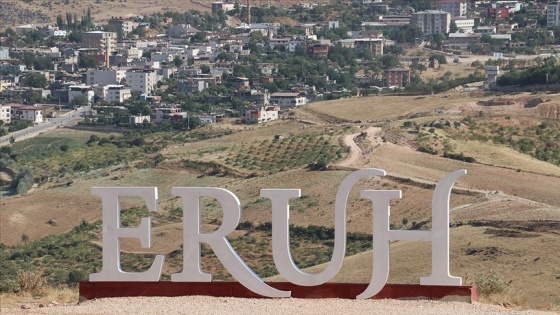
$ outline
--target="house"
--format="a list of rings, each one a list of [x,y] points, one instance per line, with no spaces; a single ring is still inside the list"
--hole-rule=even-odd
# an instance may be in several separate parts
[[[151,117],[150,116],[136,115],[131,115],[129,118],[129,123],[132,124],[139,125],[137,124],[142,124],[145,122],[150,123],[151,119]]]
[[[403,87],[410,83],[410,70],[402,68],[391,68],[393,69],[386,70],[384,71],[384,75],[387,88],[388,87],[394,86]]]
[[[460,17],[452,17],[452,20],[455,24],[459,30],[460,32],[469,33],[473,32],[473,29],[475,25],[475,21],[474,18]]]
[[[9,105],[4,105],[0,104],[0,121],[1,121],[5,124],[9,124],[11,121],[11,106]]]
[[[285,92],[276,92],[270,95],[270,103],[278,105],[283,108],[287,107],[289,108],[298,107],[306,104],[307,100],[305,96],[301,93]]]
[[[233,88],[235,89],[248,88],[250,87],[250,83],[248,78],[244,77],[233,77],[228,80],[228,84]]]
[[[110,85],[119,84],[125,81],[126,75],[126,70],[122,69],[115,69],[97,70],[91,69],[86,72],[86,85],[93,85],[97,84],[102,85]]]
[[[362,38],[358,39],[355,39],[354,45],[354,49],[356,53],[362,52],[366,52],[370,53],[374,57],[379,57],[383,55],[383,40],[381,39],[367,38]]]
[[[202,79],[188,78],[190,79],[179,81],[178,85],[178,89],[180,93],[192,94],[200,92],[207,88],[208,88],[209,85],[208,80]]]
[[[154,117],[154,122],[159,124],[164,122],[179,121],[187,118],[187,113],[183,111],[180,107],[172,106],[168,107],[164,107],[156,108],[155,114]]]
[[[495,19],[496,20],[500,20],[507,19],[509,16],[509,9],[506,7],[489,7],[487,13],[489,18]]]
[[[447,42],[444,46],[445,48],[460,49],[466,49],[472,44],[478,42],[483,35],[479,33],[449,33],[449,37]]]
[[[0,60],[6,60],[10,59],[9,48],[7,47],[1,47],[0,45]]]
[[[329,47],[328,45],[319,44],[315,44],[313,45],[308,46],[307,52],[308,56],[317,57],[328,57]]]
[[[16,120],[20,120],[27,121],[31,122],[35,124],[41,123],[43,122],[42,109],[39,107],[13,103],[5,105],[10,108],[10,113],[11,119]]]
[[[212,5],[212,14],[214,15],[221,11],[223,12],[227,12],[233,10],[235,5],[233,2],[224,2],[221,1],[217,2],[213,2]]]
[[[82,85],[76,85],[72,86],[68,86],[68,102],[73,104],[76,97],[81,96],[86,96],[87,100],[88,105],[89,104],[93,103],[95,94],[93,90],[90,86]]]
[[[189,24],[178,24],[171,27],[167,30],[166,35],[172,37],[187,37],[195,35],[195,34],[200,32],[200,30],[196,28]]]
[[[215,124],[217,120],[215,115],[204,115],[197,117],[199,118],[202,125]]]
[[[263,92],[253,89],[241,89],[235,91],[233,97],[243,102],[248,102],[252,104],[256,104],[260,106],[265,106],[269,104],[270,100],[270,95],[267,91]]]
[[[104,100],[108,102],[112,102],[121,103],[128,99],[132,96],[130,88],[128,88],[123,85],[107,85],[103,87],[104,91]]]
[[[244,116],[245,116],[245,123],[263,123],[279,119],[278,113],[280,108],[276,106],[256,107],[252,106],[247,108],[246,108]]]

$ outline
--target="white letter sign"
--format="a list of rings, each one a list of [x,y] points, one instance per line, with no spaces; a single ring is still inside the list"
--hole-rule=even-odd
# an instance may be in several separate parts
[[[103,218],[103,266],[101,272],[90,274],[89,281],[159,281],[162,272],[164,257],[163,255],[157,255],[154,262],[148,271],[139,273],[124,272],[121,268],[120,261],[120,237],[133,237],[139,239],[143,248],[151,248],[151,222],[150,218],[142,218],[140,226],[136,228],[120,228],[120,215],[119,196],[135,196],[144,198],[147,204],[148,210],[152,212],[157,211],[157,201],[158,199],[157,188],[151,187],[114,187],[102,188],[96,187],[92,189],[92,194],[102,196]]]
[[[241,207],[238,198],[230,191],[220,188],[186,187],[173,187],[172,194],[183,199],[183,271],[171,275],[171,282],[211,282],[212,276],[201,270],[201,252],[200,243],[204,242],[210,245],[217,257],[234,278],[251,291],[266,297],[289,297],[292,292],[275,289],[264,282],[242,259],[233,248],[226,237],[236,229],[241,217]],[[420,285],[461,285],[461,278],[451,276],[449,270],[449,202],[453,184],[460,177],[466,174],[466,170],[458,170],[444,177],[436,186],[432,200],[432,231],[398,230],[391,230],[389,221],[391,200],[400,199],[402,192],[398,190],[361,190],[361,197],[371,200],[373,209],[373,250],[374,260],[372,277],[366,290],[357,296],[358,299],[367,299],[379,293],[386,283],[389,275],[390,242],[394,240],[411,241],[426,241],[432,243],[432,275],[420,279]],[[316,274],[305,273],[296,266],[290,252],[289,229],[289,200],[300,197],[301,193],[300,189],[261,189],[261,196],[272,200],[272,247],[274,263],[280,274],[288,281],[301,286],[314,286],[322,284],[330,280],[339,272],[344,260],[347,240],[346,229],[347,202],[351,190],[358,181],[369,176],[385,176],[385,171],[371,168],[356,171],[347,176],[340,185],[335,199],[335,234],[333,256],[326,269]],[[150,247],[150,218],[142,218],[139,228],[120,228],[119,196],[138,196],[144,198],[150,211],[157,211],[157,188],[139,187],[128,188],[92,188],[92,194],[102,196],[103,216],[103,267],[100,273],[90,274],[90,281],[158,281],[162,271],[164,256],[158,254],[149,271],[136,273],[121,271],[119,237],[134,237],[140,240],[143,247]],[[216,199],[221,205],[223,210],[223,223],[217,230],[211,233],[201,233],[200,218],[200,200],[203,196]]]

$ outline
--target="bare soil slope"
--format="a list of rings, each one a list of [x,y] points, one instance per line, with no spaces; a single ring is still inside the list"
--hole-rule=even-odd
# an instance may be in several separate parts
[[[491,100],[491,96],[471,97],[467,94],[451,93],[429,97],[382,96],[314,103],[294,112],[293,118],[256,126],[232,125],[236,132],[217,138],[197,142],[171,145],[161,152],[166,159],[156,169],[138,169],[131,165],[79,174],[70,185],[54,181],[27,195],[3,198],[0,214],[0,242],[9,246],[20,242],[24,232],[33,240],[49,234],[70,230],[82,220],[97,220],[101,217],[100,200],[88,192],[93,186],[157,186],[160,190],[160,207],[163,212],[181,205],[179,200],[170,196],[170,186],[214,186],[227,188],[238,196],[244,209],[242,221],[258,223],[271,221],[270,204],[258,196],[260,188],[301,188],[304,198],[292,206],[290,220],[295,225],[333,225],[335,195],[341,180],[354,169],[369,167],[385,169],[390,173],[386,178],[373,178],[361,181],[352,192],[348,205],[348,230],[354,232],[372,233],[371,204],[359,199],[359,189],[398,189],[403,191],[403,199],[394,202],[391,209],[391,222],[395,228],[407,229],[418,223],[429,229],[433,183],[454,170],[467,168],[468,174],[460,179],[451,198],[451,232],[452,274],[464,277],[466,283],[472,283],[476,274],[488,274],[493,270],[508,283],[530,306],[551,305],[560,301],[560,236],[559,232],[560,212],[560,167],[520,154],[511,148],[475,141],[457,140],[456,145],[480,162],[468,163],[416,151],[414,139],[400,127],[409,119],[420,124],[437,119],[460,120],[465,117],[510,117],[507,121],[522,126],[543,120],[541,107],[558,101],[558,95],[540,95],[548,100],[533,107],[525,107],[527,95],[502,96],[513,100],[511,105],[484,106],[479,102]],[[257,144],[268,143],[279,135],[286,138],[303,139],[323,137],[323,141],[354,143],[350,160],[341,160],[324,171],[311,171],[304,167],[265,173],[239,173],[235,176],[208,176],[205,170],[185,168],[183,160],[224,162],[234,147],[238,150],[256,150]],[[429,244],[398,242],[393,247],[391,282],[415,282],[429,271]],[[372,258],[367,253],[348,258],[344,270],[335,281],[366,281],[370,278]],[[175,223],[159,227],[155,234],[153,251],[167,253],[180,245],[181,226]],[[220,224],[221,210],[214,204],[204,215],[205,228],[214,229]],[[123,242],[124,250],[132,252],[141,251],[135,243]],[[554,118],[548,115],[547,121],[554,123]],[[138,201],[130,200],[124,207]]]

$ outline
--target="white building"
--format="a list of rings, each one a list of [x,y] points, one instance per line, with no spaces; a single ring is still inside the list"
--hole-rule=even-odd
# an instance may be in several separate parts
[[[106,85],[108,86],[104,86],[104,100],[108,102],[112,102],[121,103],[130,98],[131,96],[131,89],[126,87],[123,85]]]
[[[436,9],[440,11],[448,12],[449,13],[453,16],[461,17],[465,17],[467,14],[467,9],[468,7],[467,0],[440,0],[436,2]]]
[[[411,20],[410,24],[419,27],[424,34],[424,35],[428,36],[436,34],[444,34],[449,33],[449,31],[451,20],[451,14],[443,11],[428,10],[426,11],[419,12],[411,14]]]
[[[212,124],[216,123],[216,116],[214,115],[201,115],[203,116],[199,116],[200,121],[202,125],[205,125]]]
[[[68,102],[72,104],[73,104],[76,97],[82,95],[86,96],[87,100],[88,105],[89,104],[93,103],[94,99],[94,94],[95,94],[93,90],[90,86],[83,85],[79,85],[77,86],[69,86],[68,91]]]
[[[91,86],[96,84],[103,85],[113,85],[123,83],[126,77],[126,70],[116,69],[118,70],[108,69],[106,70],[88,70],[86,73],[86,84]]]
[[[0,47],[0,60],[5,60],[10,59],[9,52],[9,48],[7,47]]]
[[[466,33],[472,33],[475,25],[475,21],[473,18],[459,17],[453,17],[452,20],[460,31]]]
[[[126,83],[130,88],[131,91],[139,91],[143,94],[149,94],[155,89],[158,78],[156,70],[152,69],[139,69],[137,70],[128,70],[126,73]]]
[[[132,124],[142,124],[145,122],[149,123],[151,122],[151,118],[150,116],[134,115],[129,117],[129,123]]]
[[[31,106],[20,104],[6,104],[10,107],[10,111],[11,119],[29,121],[35,124],[41,123],[43,122],[42,109],[36,106]]]
[[[246,123],[263,123],[275,120],[277,120],[279,116],[278,117],[279,107],[277,106],[269,106],[265,107],[251,107],[246,109],[245,113]]]
[[[548,3],[547,8],[547,27],[550,28],[560,25],[560,1],[556,2],[554,2]]]
[[[65,30],[61,30],[57,28],[51,28],[53,29],[49,29],[48,32],[49,37],[66,37],[67,35],[67,31]]]
[[[282,92],[277,92],[270,95],[270,104],[276,104],[282,107],[298,107],[306,104],[307,100],[305,96],[300,93]]]
[[[11,121],[11,106],[9,105],[4,105],[0,104],[0,120],[5,124],[9,124]]]

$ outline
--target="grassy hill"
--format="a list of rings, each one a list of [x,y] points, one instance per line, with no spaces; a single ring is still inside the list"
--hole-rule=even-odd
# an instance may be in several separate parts
[[[349,256],[343,270],[334,281],[368,281],[371,274],[371,205],[359,198],[360,189],[401,189],[404,197],[391,206],[391,223],[394,229],[429,229],[433,183],[455,169],[467,169],[468,174],[459,180],[451,198],[451,232],[452,274],[463,277],[466,283],[492,281],[509,289],[498,297],[498,302],[553,310],[560,301],[560,259],[557,254],[560,244],[560,170],[556,156],[560,142],[558,117],[549,115],[560,99],[558,94],[529,95],[525,94],[496,96],[449,93],[430,97],[380,96],[314,103],[293,112],[292,118],[263,125],[240,125],[230,122],[183,133],[130,134],[125,136],[61,129],[12,145],[14,160],[7,165],[16,172],[23,165],[29,165],[42,184],[27,194],[2,198],[0,214],[1,278],[4,292],[18,288],[16,270],[39,271],[50,284],[72,285],[100,266],[100,200],[89,193],[92,186],[155,186],[159,188],[160,204],[158,212],[149,214],[138,199],[124,198],[123,225],[136,225],[142,216],[151,216],[154,222],[153,249],[145,250],[131,240],[122,240],[125,270],[143,270],[157,252],[166,254],[165,277],[179,270],[182,259],[181,239],[182,235],[180,200],[170,195],[170,188],[180,186],[226,187],[239,197],[243,207],[242,225],[229,239],[242,256],[262,277],[276,274],[270,254],[270,201],[259,197],[260,188],[302,188],[302,198],[291,203],[292,243],[293,255],[301,268],[329,262],[331,253],[335,195],[341,180],[354,169],[368,167],[386,169],[390,176],[362,180],[352,192],[348,204]],[[429,271],[429,244],[395,242],[392,247],[390,282],[416,283]],[[211,232],[221,224],[221,208],[213,199],[204,200],[203,229]],[[230,278],[206,246],[202,264],[219,279]],[[349,134],[358,146],[358,159],[348,167],[337,167],[350,150],[341,144]],[[331,166],[319,171],[308,167],[321,160]],[[376,127],[377,133],[362,132],[372,126]]]

